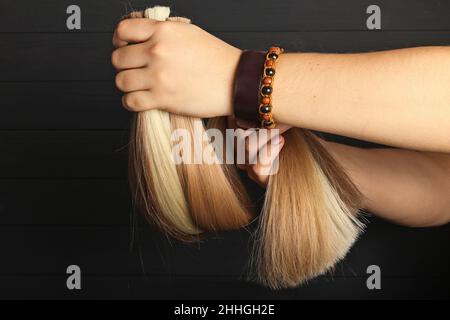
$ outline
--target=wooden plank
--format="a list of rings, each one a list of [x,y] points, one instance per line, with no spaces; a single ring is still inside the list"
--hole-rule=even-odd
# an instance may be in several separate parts
[[[112,82],[88,82],[24,82],[20,83],[16,82],[2,83],[3,97],[0,110],[0,130],[128,130],[132,114],[126,111],[121,105],[121,94],[114,86]],[[323,133],[323,138],[360,147],[379,147],[380,145],[353,139]]]
[[[239,277],[246,266],[248,256],[246,242],[249,234],[244,231],[230,232],[219,235],[213,235],[199,247],[174,241],[169,242],[165,236],[152,230],[148,224],[142,224],[133,230],[130,226],[97,226],[93,227],[64,225],[64,226],[27,226],[16,225],[0,226],[0,251],[2,255],[2,263],[0,263],[0,275],[25,275],[29,276],[50,275],[57,275],[63,273],[68,265],[77,264],[87,275],[158,275],[177,274],[181,275],[226,276]]]
[[[200,245],[189,245],[174,241],[168,241],[165,236],[152,230],[147,224],[139,223],[133,232],[129,227],[123,226],[29,226],[12,225],[0,227],[0,251],[2,255],[2,262],[0,266],[0,275],[26,275],[31,276],[60,274],[68,264],[78,264],[88,275],[139,275],[162,276],[166,275],[183,276],[197,276],[246,280],[249,255],[249,232],[245,230],[209,234]],[[383,278],[407,278],[424,277],[435,278],[450,277],[450,258],[448,254],[450,247],[450,226],[424,229],[414,229],[401,227],[373,218],[367,231],[351,250],[346,259],[336,266],[332,273],[322,276],[322,280],[328,281],[334,278],[367,278],[366,268],[371,265],[379,265]],[[128,251],[133,234],[133,251]]]
[[[127,179],[128,143],[128,131],[104,131],[100,130],[82,131],[73,131],[69,130],[61,131],[46,130],[34,131],[9,130],[0,132],[0,148],[2,152],[0,159],[0,179],[45,179]],[[337,136],[333,136],[332,140],[361,147],[376,147],[377,145],[354,139],[349,139]]]
[[[10,226],[0,227],[1,233],[0,238],[3,242],[0,246],[2,261],[0,265],[0,274],[13,276],[17,275],[36,276],[65,274],[68,265],[79,265],[83,273],[98,275],[114,275],[138,273],[140,266],[136,255],[129,252],[131,232],[130,227],[91,227],[61,226],[47,227],[25,226]]]
[[[449,278],[430,278],[426,277],[402,278],[391,278],[383,279],[382,290],[368,290],[365,284],[365,279],[353,278],[336,278],[325,281],[314,280],[298,288],[279,291],[270,290],[253,284],[237,280],[202,277],[155,276],[133,277],[83,276],[82,281],[82,290],[67,291],[65,275],[32,277],[24,276],[0,276],[0,299],[149,299],[153,300],[168,299],[190,300],[195,299],[217,300],[242,299],[252,300],[257,299],[294,299],[293,303],[298,304],[298,300],[325,299],[367,299],[371,300],[386,299],[449,299]]]
[[[0,276],[0,299],[5,300],[9,300],[36,299],[40,300],[45,299],[54,299],[58,300],[63,299],[125,299],[130,297],[129,288],[129,282],[127,278],[102,276],[92,277],[82,275],[81,290],[68,290],[66,285],[67,275],[63,272],[55,276]]]
[[[234,281],[227,279],[191,277],[181,278],[176,276],[158,277],[159,278],[149,277],[145,279],[133,279],[129,282],[132,289],[133,296],[140,298],[155,299],[276,299],[293,299],[292,303],[298,303],[298,300],[355,299],[367,299],[371,300],[384,299],[449,299],[448,287],[450,283],[450,278],[441,277],[437,278],[430,278],[426,276],[406,278],[398,277],[382,278],[382,290],[368,290],[366,286],[366,278],[349,277],[343,278],[316,279],[296,288],[283,290],[270,290],[254,284],[241,281]]]
[[[197,24],[210,31],[290,31],[315,30],[366,30],[366,8],[374,2],[367,0],[342,0],[338,2],[331,0],[306,0],[302,1],[290,0],[274,1],[240,0],[214,1],[190,0],[162,0],[157,3],[163,5],[171,5],[174,14],[190,17]],[[74,2],[67,0],[57,1],[51,0],[31,1],[3,0],[0,5],[0,31],[5,32],[69,32],[66,27],[66,8]],[[394,1],[379,0],[375,3],[381,8],[382,28],[386,30],[423,30],[450,29],[449,19],[450,5],[447,1],[433,0],[398,0]],[[131,0],[126,2],[119,0],[79,0],[75,3],[82,9],[81,32],[108,32],[112,30],[121,16],[133,9],[141,9],[152,4],[144,0]]]
[[[111,34],[84,34],[80,33],[58,34],[0,34],[0,50],[2,54],[0,61],[0,82],[55,81],[112,81],[115,74],[110,62],[110,58],[112,50],[111,39]],[[219,37],[232,44],[241,48],[265,49],[269,43],[275,42],[282,44],[290,51],[345,52],[368,51],[426,45],[450,45],[450,31],[420,32],[341,32],[331,31],[327,32],[228,32],[215,33]]]
[[[373,264],[380,266],[382,272],[385,276],[400,277],[412,277],[421,275],[431,277],[450,276],[450,257],[447,252],[450,252],[450,224],[443,226],[432,228],[411,228],[400,226],[372,216],[369,220],[366,231],[356,243],[343,263],[345,271],[354,270],[357,276],[366,275],[366,267]]]
[[[117,131],[0,131],[0,148],[2,152],[0,159],[0,178],[86,178],[90,179],[103,178],[127,178],[127,153],[126,146],[128,142],[127,132]]]
[[[122,107],[121,100],[121,94],[115,87],[113,81],[101,82],[88,82],[43,82],[1,83],[0,86],[3,98],[0,104],[0,130],[11,129],[39,130],[46,129],[56,130],[60,129],[85,130],[93,129],[97,130],[106,129],[104,130],[128,129],[131,114]]]
[[[0,34],[0,48],[3,52],[0,61],[0,68],[5,68],[0,77],[0,81],[10,80],[15,81],[37,81],[58,80],[62,81],[83,80],[89,80],[93,81],[113,79],[114,71],[110,61],[112,47],[110,34]]]
[[[450,277],[450,256],[446,253],[450,252],[450,225],[437,228],[430,228],[416,229],[403,227],[372,217],[365,233],[360,238],[344,260],[335,267],[334,271],[321,277],[328,280],[338,277],[367,277],[367,267],[374,264],[380,266],[383,275],[390,277],[415,277],[419,276],[440,277]],[[247,262],[249,257],[248,245],[249,235],[245,231],[224,233],[208,238],[198,249],[188,247],[175,243],[169,246],[158,238],[158,235],[150,232],[144,228],[139,239],[143,249],[141,255],[144,264],[154,258],[152,251],[144,249],[147,244],[156,243],[160,244],[168,274],[207,275],[233,275],[238,278],[245,279]]]
[[[407,229],[374,218],[367,231],[333,272],[297,289],[274,292],[243,281],[248,259],[248,231],[238,231],[211,235],[199,246],[190,246],[171,241],[153,230],[139,217],[135,230],[129,225],[130,205],[126,177],[126,149],[129,114],[120,107],[120,96],[113,84],[114,71],[110,64],[111,32],[119,17],[130,9],[143,7],[149,2],[142,0],[125,3],[121,0],[76,1],[82,8],[82,30],[70,32],[65,29],[65,9],[72,1],[51,1],[2,0],[0,4],[0,91],[2,95],[0,106],[0,253],[0,298],[217,298],[339,298],[343,299],[358,298],[449,298],[450,271],[450,226],[422,229]],[[175,12],[192,18],[194,22],[234,45],[244,48],[265,49],[268,43],[279,42],[292,51],[347,52],[366,51],[423,45],[448,45],[450,41],[450,3],[439,0],[377,1],[382,9],[382,32],[365,32],[365,7],[373,2],[366,0],[346,0],[338,2],[330,0],[286,0],[274,2],[241,1],[163,0],[159,4],[172,4]],[[83,269],[83,290],[79,293],[65,289],[65,266],[78,263]],[[368,291],[365,285],[366,267],[372,264],[380,265],[382,272],[382,291]],[[344,140],[352,144],[370,146],[358,141]],[[133,250],[128,249],[135,236]]]
[[[0,180],[0,225],[5,227],[13,225],[54,226],[129,226],[133,213],[127,180],[123,179],[108,179],[104,180],[88,179],[31,179],[9,180]]]

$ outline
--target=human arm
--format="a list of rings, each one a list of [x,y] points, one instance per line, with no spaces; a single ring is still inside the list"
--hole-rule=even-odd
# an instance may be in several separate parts
[[[390,220],[396,223],[413,227],[424,227],[442,225],[450,222],[450,154],[412,151],[403,149],[387,148],[365,149],[318,139],[322,144],[344,170],[362,194],[362,208],[379,217]],[[262,186],[266,184],[269,177],[267,168],[274,162],[264,161],[264,165],[260,163],[239,167],[246,171],[250,178]],[[283,144],[275,145],[274,149],[270,142],[262,147],[268,148],[273,160],[282,148]],[[266,154],[265,150],[260,154]]]
[[[369,53],[347,54],[285,53],[277,63],[277,72],[273,97],[273,115],[277,121],[295,126],[343,135],[379,143],[420,150],[450,152],[450,47],[422,47]],[[134,112],[155,108],[186,115],[205,117],[232,115],[233,111],[233,92],[234,76],[241,51],[193,25],[176,22],[159,22],[148,19],[127,19],[120,22],[114,34],[113,43],[118,49],[113,52],[112,62],[119,72],[116,77],[116,86],[124,92],[123,105]]]
[[[345,170],[364,196],[363,207],[372,213],[378,216],[406,226],[419,227],[442,225],[450,222],[450,154],[427,152],[421,152],[401,149],[387,148],[366,149],[330,142],[324,142],[325,147]]]
[[[283,55],[277,63],[276,82],[273,95],[274,117],[279,121],[293,126],[306,128],[404,148],[432,151],[450,152],[450,47],[420,47],[367,53],[349,54],[295,53]]]

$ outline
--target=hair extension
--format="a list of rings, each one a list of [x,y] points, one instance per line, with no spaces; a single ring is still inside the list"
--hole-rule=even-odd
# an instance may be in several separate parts
[[[358,211],[360,194],[344,172],[310,132],[300,129],[291,129],[285,133],[285,144],[279,156],[279,169],[276,175],[270,176],[258,230],[256,236],[253,257],[253,264],[257,272],[257,281],[274,289],[295,286],[326,271],[344,256],[357,237],[362,226],[354,213]]]
[[[134,115],[130,138],[129,167],[130,185],[136,206],[154,223],[176,238],[187,240],[203,231],[238,229],[244,226],[252,219],[248,206],[250,202],[244,188],[236,183],[236,176],[229,167],[217,164],[210,165],[174,164],[172,157],[172,147],[171,136],[173,129],[185,129],[192,133],[195,122],[202,122],[197,118],[185,117],[171,114],[158,110],[150,110]],[[159,20],[165,20],[169,17],[170,9],[166,7],[155,7],[144,10],[143,17]],[[189,23],[188,19],[175,17],[168,19]],[[140,17],[143,13],[131,13],[129,17]],[[203,126],[200,140],[206,134]],[[205,144],[204,140],[198,143]],[[192,135],[195,139],[198,135]]]
[[[330,269],[338,261],[343,258],[364,226],[357,218],[361,195],[344,171],[324,148],[311,132],[301,129],[292,129],[285,133],[285,144],[279,155],[279,171],[269,178],[265,200],[256,232],[252,261],[258,282],[275,289],[295,286]],[[129,168],[129,180],[135,205],[149,220],[170,235],[184,241],[194,241],[205,231],[238,229],[247,225],[253,217],[252,207],[248,195],[239,179],[234,166],[219,164],[175,164],[173,160],[171,136],[173,129],[186,129],[198,144],[210,146],[205,127],[201,125],[201,135],[193,134],[196,123],[201,123],[201,119],[176,115],[157,110],[150,110],[136,114],[133,120],[130,137]],[[170,9],[165,7],[153,7],[141,13],[131,13],[130,17],[145,17],[160,20],[170,20],[189,22],[187,18],[169,17]],[[226,118],[215,118],[208,121],[208,128],[216,128],[224,132],[226,125]]]

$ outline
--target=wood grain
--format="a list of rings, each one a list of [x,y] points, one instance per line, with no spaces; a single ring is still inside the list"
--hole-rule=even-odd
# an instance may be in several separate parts
[[[133,213],[127,182],[127,148],[130,114],[121,107],[120,94],[114,87],[114,71],[110,63],[112,31],[120,17],[131,10],[144,8],[149,2],[142,0],[77,0],[82,12],[82,30],[68,31],[66,27],[66,7],[74,2],[67,0],[1,0],[0,8],[0,298],[153,298],[207,298],[344,299],[449,298],[450,274],[450,226],[420,229],[404,228],[372,217],[366,232],[333,272],[296,289],[272,291],[245,281],[251,237],[246,230],[209,235],[199,246],[190,246],[171,241],[148,226],[142,217]],[[372,0],[319,0],[247,1],[161,0],[158,4],[171,5],[174,14],[188,16],[198,25],[237,47],[251,49],[265,49],[269,43],[280,43],[291,51],[358,52],[426,45],[450,45],[450,2],[439,0],[377,0],[382,12],[382,31],[366,31],[366,8]],[[67,291],[65,268],[70,264],[79,264],[83,273],[83,291]],[[366,267],[372,264],[380,265],[382,272],[382,291],[366,290]],[[377,145],[327,134],[329,139],[363,147],[373,147]],[[249,184],[252,193],[261,192]]]
[[[111,38],[112,34],[108,33],[102,34],[62,33],[52,34],[0,34],[0,51],[2,55],[0,61],[0,82],[60,81],[102,81],[113,80],[115,73],[110,61],[112,50]],[[450,31],[375,32],[361,31],[350,32],[334,31],[324,32],[224,32],[214,33],[218,37],[240,48],[253,49],[265,49],[269,43],[281,43],[288,51],[343,52],[358,52],[428,45],[448,45],[450,41]]]
[[[209,31],[308,31],[331,30],[366,30],[366,10],[369,5],[376,4],[381,7],[382,30],[450,30],[450,23],[448,16],[450,9],[450,2],[440,0],[395,0],[379,0],[375,2],[367,0],[301,0],[266,1],[248,0],[207,1],[201,0],[159,0],[158,5],[171,5],[173,14],[191,18],[193,22]],[[66,25],[66,9],[74,1],[64,0],[57,1],[51,0],[32,1],[20,0],[3,0],[0,4],[0,32],[68,32]],[[122,16],[134,9],[141,9],[156,4],[143,0],[131,0],[127,1],[117,0],[79,0],[75,3],[80,6],[82,14],[82,30],[72,32],[110,32]]]

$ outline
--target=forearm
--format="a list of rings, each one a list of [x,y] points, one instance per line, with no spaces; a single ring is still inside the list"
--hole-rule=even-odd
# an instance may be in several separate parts
[[[450,152],[450,47],[422,47],[379,52],[350,54],[294,53],[283,55],[277,63],[277,72],[273,97],[273,114],[278,121],[294,126],[332,133],[404,148],[433,151]]]
[[[362,149],[326,141],[325,146],[348,173],[352,181],[358,186],[364,197],[364,208],[376,215],[407,226],[429,226],[445,224],[450,221],[450,155],[437,153],[412,151],[400,149]]]

